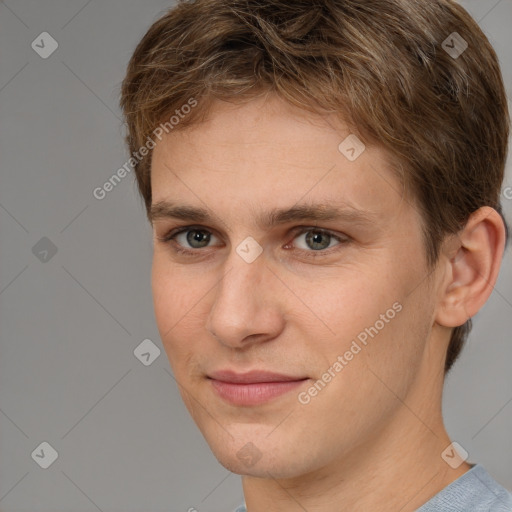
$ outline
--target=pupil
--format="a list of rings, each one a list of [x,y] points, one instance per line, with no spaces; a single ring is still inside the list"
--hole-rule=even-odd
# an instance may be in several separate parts
[[[195,230],[193,230],[188,232],[187,236],[187,240],[189,244],[193,247],[203,247],[209,243],[210,236],[204,232]]]
[[[317,232],[313,232],[316,234],[311,234],[311,232],[306,235],[306,241],[311,248],[317,250],[324,249],[328,247],[330,242],[330,235],[325,233]],[[324,243],[322,243],[322,238],[324,239]]]

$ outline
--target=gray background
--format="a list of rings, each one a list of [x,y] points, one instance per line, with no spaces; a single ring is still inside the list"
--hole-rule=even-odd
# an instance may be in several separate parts
[[[243,502],[240,478],[219,465],[183,406],[155,325],[150,286],[151,234],[131,173],[102,201],[93,198],[92,190],[100,186],[127,160],[118,101],[120,84],[131,52],[150,24],[172,4],[167,0],[45,0],[8,0],[0,3],[0,129],[1,153],[0,224],[1,229],[0,264],[1,347],[0,370],[0,511],[174,511],[223,512],[233,510]],[[512,381],[510,372],[512,316],[512,263],[509,249],[494,293],[476,320],[474,330],[461,359],[447,380],[444,407],[448,433],[470,453],[470,461],[479,461],[503,484],[512,489]],[[462,1],[484,30],[500,55],[509,98],[512,91],[512,0]],[[150,339],[162,350],[159,358],[146,367],[132,353],[144,339]],[[45,30],[57,40],[59,47],[47,60],[40,57],[30,45]],[[45,440],[58,451],[58,459],[47,469],[42,469],[30,455]],[[46,236],[58,251],[43,257]],[[512,221],[512,200],[503,201],[507,217]],[[510,158],[505,186],[512,186]]]

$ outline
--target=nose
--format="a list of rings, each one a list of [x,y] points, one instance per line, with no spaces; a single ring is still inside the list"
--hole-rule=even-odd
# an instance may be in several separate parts
[[[227,270],[217,286],[213,303],[207,321],[206,328],[221,344],[233,348],[242,348],[276,338],[284,328],[283,304],[279,299],[280,295],[279,288],[283,286],[267,266],[263,252],[254,262],[247,263],[233,250],[226,262]],[[281,288],[281,297],[283,292]]]

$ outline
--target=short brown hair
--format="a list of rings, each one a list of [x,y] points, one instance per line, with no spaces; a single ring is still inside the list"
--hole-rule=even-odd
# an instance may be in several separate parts
[[[438,260],[440,245],[446,235],[457,233],[465,224],[470,214],[486,204],[501,213],[500,194],[504,174],[510,121],[505,90],[496,53],[478,25],[461,6],[449,0],[210,0],[181,1],[151,26],[137,47],[129,63],[122,87],[121,104],[128,126],[127,143],[132,154],[148,143],[155,128],[193,99],[197,104],[170,129],[180,129],[205,119],[215,98],[240,102],[271,92],[304,109],[321,113],[337,113],[365,142],[383,147],[396,164],[395,171],[421,210],[427,262],[431,269]],[[136,180],[149,217],[151,202],[151,154],[135,164]],[[449,371],[460,352],[472,325],[469,318],[465,324],[453,329],[445,363],[445,372]],[[455,49],[455,41],[468,43],[462,55],[449,55],[442,42]]]

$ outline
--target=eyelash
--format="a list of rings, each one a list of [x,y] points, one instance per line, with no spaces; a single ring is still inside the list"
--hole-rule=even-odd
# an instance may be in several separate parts
[[[311,226],[304,226],[302,227],[297,227],[293,234],[293,240],[304,233],[312,232],[324,234],[328,235],[335,239],[338,243],[337,245],[316,251],[303,249],[295,249],[301,252],[306,253],[308,257],[312,259],[331,254],[331,250],[339,246],[347,245],[351,239],[346,235],[340,236],[328,230]],[[161,237],[155,237],[159,241],[169,245],[176,253],[182,254],[193,257],[198,256],[202,248],[198,249],[186,249],[175,241],[176,237],[182,233],[195,230],[202,231],[213,234],[211,231],[201,226],[184,226],[184,227],[173,229],[165,235]]]

